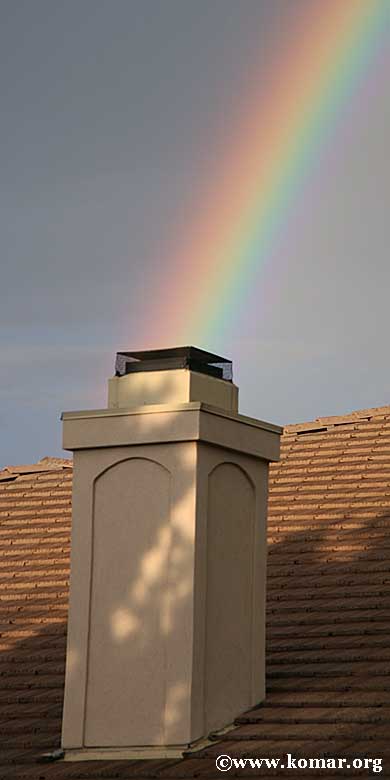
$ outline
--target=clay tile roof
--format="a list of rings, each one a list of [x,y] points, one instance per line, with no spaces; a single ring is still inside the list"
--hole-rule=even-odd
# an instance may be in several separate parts
[[[2,739],[1,778],[70,780],[76,778],[145,778],[222,777],[215,769],[215,757],[224,752],[233,756],[277,757],[289,752],[298,757],[383,758],[382,777],[390,776],[390,651],[388,640],[390,625],[390,406],[285,427],[280,463],[270,466],[267,658],[267,698],[265,704],[238,718],[234,730],[213,745],[183,760],[136,762],[95,762],[36,764],[37,757],[60,746],[68,590],[72,470],[69,461],[45,458],[34,466],[9,467],[0,474],[0,711]],[[263,775],[286,777],[286,771],[237,770],[236,776]],[[321,771],[294,774],[307,778],[323,776]],[[371,776],[372,772],[351,770],[351,775]]]

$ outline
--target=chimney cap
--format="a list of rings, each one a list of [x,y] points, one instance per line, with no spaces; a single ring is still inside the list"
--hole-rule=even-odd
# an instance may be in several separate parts
[[[193,346],[183,346],[164,349],[158,349],[139,351],[121,351],[116,354],[115,372],[118,377],[134,372],[170,370],[183,368],[207,374],[231,382],[233,378],[232,371],[232,361],[228,359]]]

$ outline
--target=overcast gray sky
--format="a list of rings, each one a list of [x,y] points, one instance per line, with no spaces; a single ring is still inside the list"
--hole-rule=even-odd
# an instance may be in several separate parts
[[[116,349],[144,347],[142,310],[153,311],[151,280],[161,271],[162,249],[175,235],[184,206],[191,209],[194,183],[206,178],[250,79],[255,61],[260,83],[267,73],[267,65],[297,13],[314,0],[49,0],[1,0],[0,7],[0,226],[1,230],[0,465],[32,462],[45,455],[61,455],[61,410],[106,406],[105,379],[112,374]],[[237,329],[207,345],[234,360],[235,378],[241,389],[241,411],[279,424],[390,403],[389,323],[390,47],[390,33],[379,57],[339,117],[295,205],[286,236],[280,242],[271,264],[256,279]]]

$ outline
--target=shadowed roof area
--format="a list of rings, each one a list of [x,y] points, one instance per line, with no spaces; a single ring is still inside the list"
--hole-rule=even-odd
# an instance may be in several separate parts
[[[284,428],[281,462],[270,466],[267,654],[267,702],[237,719],[235,729],[214,745],[183,760],[124,761],[36,764],[39,755],[60,746],[68,593],[72,474],[71,461],[47,458],[32,466],[8,467],[0,473],[0,658],[1,778],[73,780],[77,778],[220,778],[214,759],[223,752],[236,757],[277,757],[289,752],[298,757],[383,757],[382,778],[390,774],[390,649],[388,643],[390,615],[390,407],[382,407]],[[236,776],[288,776],[288,772],[246,769],[236,770]],[[294,776],[319,777],[323,772],[307,770]],[[367,769],[345,774],[371,776]],[[327,778],[341,772],[326,771]]]

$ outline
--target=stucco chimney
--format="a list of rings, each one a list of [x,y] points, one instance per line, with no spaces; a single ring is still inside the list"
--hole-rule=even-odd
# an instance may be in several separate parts
[[[266,518],[268,462],[278,459],[281,428],[238,414],[238,390],[232,381],[232,362],[191,346],[177,349],[117,353],[116,376],[109,380],[108,409],[63,413],[64,449],[74,450],[74,479],[70,603],[62,741],[66,759],[178,756],[189,747],[200,745],[210,732],[229,726],[237,715],[265,699],[265,656]]]

